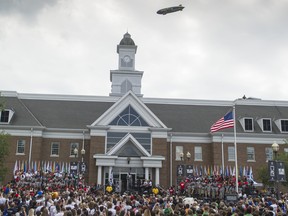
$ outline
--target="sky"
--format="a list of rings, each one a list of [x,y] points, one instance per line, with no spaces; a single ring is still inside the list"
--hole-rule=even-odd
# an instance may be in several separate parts
[[[25,93],[108,96],[111,91],[110,70],[118,69],[118,56],[116,49],[127,30],[138,47],[135,59],[136,70],[144,71],[142,82],[142,95],[149,98],[161,98],[231,100],[244,96],[269,100],[288,100],[288,0],[126,0],[0,0],[0,91],[15,91]],[[159,9],[179,5],[181,4],[186,8],[182,11],[161,16],[156,13]]]

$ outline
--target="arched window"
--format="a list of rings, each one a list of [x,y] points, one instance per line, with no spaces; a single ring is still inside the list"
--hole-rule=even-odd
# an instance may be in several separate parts
[[[129,105],[129,106],[120,113],[109,125],[113,125],[130,126],[148,126],[148,125],[140,115]]]

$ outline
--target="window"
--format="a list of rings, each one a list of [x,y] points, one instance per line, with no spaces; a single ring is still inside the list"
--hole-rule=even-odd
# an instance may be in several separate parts
[[[70,146],[70,157],[73,156],[74,157],[78,157],[79,151],[79,143],[71,143]],[[74,154],[74,151],[75,147],[78,151],[77,155]]]
[[[181,159],[180,154],[183,153],[183,146],[176,146],[176,156],[175,160],[180,161]]]
[[[233,146],[228,146],[228,161],[235,161],[235,147]]]
[[[16,152],[17,150],[16,154],[24,154],[25,152],[25,140],[18,140],[17,143],[17,149]]]
[[[144,119],[135,111],[131,105],[130,105],[120,113],[109,125],[127,126],[148,126],[148,125]]]
[[[9,121],[9,111],[5,110],[3,111],[1,111],[1,116],[0,121],[4,123],[8,123]]]
[[[271,124],[271,119],[263,119],[263,131],[266,132],[271,132],[272,131]]]
[[[2,123],[6,124],[10,122],[14,114],[14,111],[10,109],[5,109],[1,111],[0,112],[0,123],[4,124]]]
[[[195,156],[194,154],[195,161],[202,161],[202,147],[200,146],[195,146]]]
[[[253,119],[251,118],[245,118],[244,121],[244,130],[247,131],[253,131]]]
[[[51,156],[59,156],[59,149],[60,143],[58,142],[52,142],[51,145]]]
[[[255,152],[254,147],[247,147],[247,160],[250,161],[255,161]]]
[[[281,120],[281,131],[284,132],[288,132],[288,120]]]
[[[265,150],[266,157],[266,161],[273,160],[273,151],[271,147],[266,147]]]
[[[106,152],[110,151],[111,149],[123,139],[123,137],[127,136],[128,133],[123,132],[107,132],[107,148]],[[151,153],[151,134],[149,133],[130,133],[142,146],[147,152]]]

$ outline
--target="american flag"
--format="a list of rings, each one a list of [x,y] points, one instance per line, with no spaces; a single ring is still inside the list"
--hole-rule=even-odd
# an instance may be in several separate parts
[[[210,130],[211,132],[212,133],[223,129],[228,128],[234,127],[233,112],[231,111],[229,112],[223,117],[216,122],[212,125]]]

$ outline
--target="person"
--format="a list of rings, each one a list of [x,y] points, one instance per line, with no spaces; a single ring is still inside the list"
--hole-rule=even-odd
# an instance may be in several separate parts
[[[116,211],[114,207],[113,209],[113,205],[112,202],[109,201],[107,204],[107,208],[108,212],[110,211],[112,216],[116,216]]]
[[[6,199],[7,198],[3,197],[3,193],[1,191],[0,194],[0,209],[3,213],[5,207]]]

